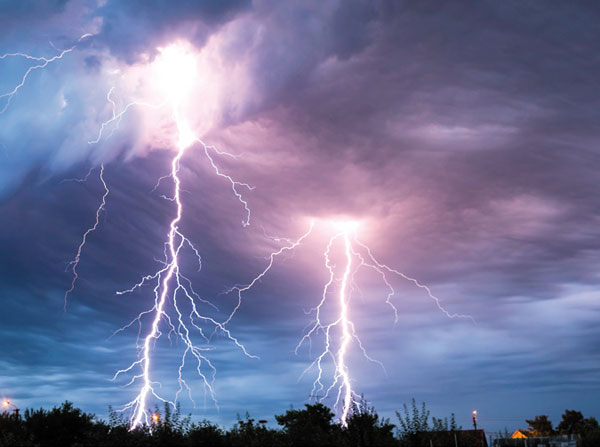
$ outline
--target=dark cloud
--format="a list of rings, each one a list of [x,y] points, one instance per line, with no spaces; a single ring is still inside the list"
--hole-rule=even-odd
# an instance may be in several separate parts
[[[30,14],[11,7],[13,38],[23,31],[31,17],[53,16],[41,29],[65,35],[59,23],[102,19],[96,36],[72,58],[32,80],[1,120],[5,162],[1,168],[0,292],[6,307],[0,323],[4,348],[2,383],[29,405],[53,404],[64,397],[102,414],[105,405],[128,401],[129,395],[107,379],[135,354],[136,328],[107,340],[111,333],[149,306],[150,287],[132,295],[114,295],[157,268],[173,207],[159,195],[171,191],[168,179],[152,193],[156,180],[167,171],[171,151],[137,152],[131,149],[137,118],[120,124],[127,132],[91,149],[75,138],[104,105],[109,83],[100,78],[111,56],[130,63],[173,38],[185,38],[201,49],[214,37],[227,74],[244,67],[247,92],[228,92],[235,99],[205,139],[242,157],[218,160],[224,171],[257,187],[245,193],[252,210],[252,227],[242,229],[243,210],[226,181],[216,176],[197,147],[186,153],[182,173],[186,211],[181,227],[203,255],[203,270],[197,272],[190,256],[187,269],[204,297],[212,297],[225,314],[236,303],[233,296],[218,296],[229,285],[246,282],[265,266],[265,256],[277,245],[263,234],[296,237],[306,231],[306,217],[352,216],[368,222],[361,235],[381,260],[429,284],[451,311],[471,314],[478,324],[446,319],[421,291],[397,280],[400,321],[394,325],[379,278],[365,273],[363,293],[352,301],[357,327],[373,357],[385,360],[387,377],[378,366],[352,356],[356,387],[387,415],[414,396],[427,401],[439,416],[455,411],[464,427],[474,406],[490,418],[486,425],[500,430],[519,405],[519,418],[549,412],[555,421],[567,406],[596,416],[598,357],[597,305],[600,201],[597,196],[598,136],[599,10],[595,3],[495,2],[305,2],[296,4],[275,2],[110,2],[99,8],[72,2]],[[302,312],[315,305],[327,275],[321,258],[326,235],[318,233],[293,255],[282,257],[268,276],[246,298],[231,328],[261,361],[246,359],[233,345],[218,337],[212,357],[219,368],[216,385],[223,413],[194,411],[228,423],[245,408],[265,418],[307,398],[312,375],[295,382],[312,358],[307,351],[292,352],[310,318]],[[86,184],[59,180],[85,174],[87,165],[104,161],[111,192],[99,229],[90,238],[80,265],[81,278],[64,315],[61,298],[71,279],[64,270],[94,214],[102,190],[95,171]],[[165,342],[157,371],[170,370],[178,346],[171,352]],[[56,106],[64,95],[70,106],[56,116]]]

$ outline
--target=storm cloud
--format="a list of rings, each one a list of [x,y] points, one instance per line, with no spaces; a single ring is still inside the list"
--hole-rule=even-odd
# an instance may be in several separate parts
[[[381,1],[283,2],[274,1],[72,2],[3,2],[0,11],[2,52],[20,51],[48,57],[74,45],[76,49],[44,70],[34,70],[0,119],[0,291],[3,301],[1,391],[25,405],[51,405],[68,398],[84,408],[103,414],[108,406],[128,401],[134,392],[108,380],[135,352],[136,330],[108,337],[149,305],[149,290],[130,296],[114,295],[156,269],[174,207],[160,196],[170,192],[168,180],[152,191],[158,179],[168,172],[172,148],[149,140],[140,111],[127,115],[114,135],[97,145],[88,144],[111,111],[106,95],[119,75],[157,57],[157,48],[184,40],[214,61],[215,84],[206,87],[218,97],[202,139],[240,157],[218,161],[232,177],[256,187],[244,193],[252,210],[252,226],[242,228],[243,208],[195,147],[185,154],[182,174],[186,211],[182,227],[203,255],[203,271],[191,273],[202,295],[214,299],[225,313],[235,305],[234,297],[218,295],[228,286],[248,281],[265,266],[265,257],[278,245],[264,234],[294,238],[306,231],[308,218],[351,218],[366,221],[360,236],[382,261],[429,285],[450,311],[472,315],[476,322],[445,318],[421,290],[401,281],[395,283],[400,320],[394,325],[379,278],[365,274],[363,296],[353,299],[356,324],[372,356],[384,361],[387,372],[357,356],[352,358],[354,387],[387,416],[413,396],[427,402],[437,416],[455,413],[466,427],[471,409],[478,408],[485,429],[502,430],[508,418],[550,414],[554,423],[567,406],[598,417],[599,328],[600,200],[596,191],[600,166],[599,139],[600,8],[593,2],[487,2]],[[238,411],[269,419],[273,413],[307,401],[312,377],[298,378],[314,357],[293,351],[310,317],[303,312],[317,304],[326,275],[322,255],[327,235],[318,234],[292,256],[286,256],[246,299],[232,323],[232,330],[261,361],[247,359],[224,339],[215,340],[216,390],[222,409],[183,406],[196,415],[231,424]],[[105,211],[82,256],[79,282],[65,314],[62,299],[71,279],[65,269],[93,216],[102,194],[97,168],[103,162],[111,191]],[[11,90],[31,62],[9,58],[1,61],[0,93]],[[162,343],[158,372],[172,369],[174,354]],[[62,181],[85,175],[90,167],[95,168],[87,183]],[[118,105],[137,99],[119,89]]]

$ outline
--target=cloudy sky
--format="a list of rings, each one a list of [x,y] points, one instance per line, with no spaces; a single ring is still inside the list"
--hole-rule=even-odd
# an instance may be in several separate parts
[[[598,195],[600,92],[600,9],[595,2],[491,1],[456,2],[416,1],[178,1],[57,0],[44,2],[8,1],[0,2],[0,52],[52,58],[68,50],[61,58],[46,63],[16,55],[0,59],[0,94],[12,92],[28,74],[17,94],[2,96],[0,123],[0,336],[0,392],[22,406],[50,406],[66,400],[101,415],[134,399],[141,385],[124,386],[132,375],[110,381],[114,373],[137,359],[138,325],[111,335],[154,304],[152,283],[127,295],[115,294],[160,269],[171,220],[175,217],[172,179],[166,178],[177,150],[178,128],[174,118],[181,117],[202,140],[237,157],[212,153],[221,172],[255,189],[239,188],[251,211],[250,226],[241,225],[247,215],[226,178],[217,176],[199,143],[189,147],[182,158],[180,174],[184,212],[179,227],[203,257],[201,271],[190,250],[182,250],[180,263],[197,292],[219,308],[201,307],[205,314],[223,322],[237,303],[235,295],[222,293],[235,284],[246,284],[267,266],[268,255],[306,232],[311,219],[318,219],[312,234],[297,250],[278,256],[270,272],[248,293],[227,328],[257,359],[249,358],[218,330],[208,345],[196,334],[194,339],[217,370],[214,385],[218,409],[207,394],[190,360],[183,370],[197,407],[182,393],[182,410],[229,426],[239,412],[265,419],[308,401],[316,370],[302,374],[323,348],[321,336],[293,352],[315,315],[306,313],[319,302],[328,275],[323,254],[338,221],[358,221],[357,235],[380,261],[428,285],[449,312],[470,315],[474,319],[447,318],[421,288],[390,275],[399,321],[386,301],[387,286],[372,268],[357,271],[349,303],[352,322],[370,356],[382,362],[386,370],[362,357],[355,342],[347,360],[354,389],[388,417],[413,397],[426,402],[436,417],[454,413],[465,428],[475,407],[486,430],[523,427],[525,418],[547,413],[556,424],[566,407],[598,418],[599,374],[600,199]],[[166,398],[173,398],[183,346],[162,322],[164,336],[154,344],[152,375]],[[89,235],[78,266],[79,279],[63,312],[64,295],[73,281],[68,267],[86,229],[92,225],[104,191],[98,173],[102,163],[109,194],[96,231]],[[193,61],[193,75],[163,59],[165,48],[181,48]],[[337,273],[329,298],[336,299],[344,259],[338,241],[331,252]],[[123,115],[99,134],[102,124],[134,102]],[[183,89],[176,115],[168,94]],[[151,321],[146,315],[139,330],[144,338]],[[84,177],[93,168],[86,183],[64,180]],[[323,315],[335,320],[333,304]]]

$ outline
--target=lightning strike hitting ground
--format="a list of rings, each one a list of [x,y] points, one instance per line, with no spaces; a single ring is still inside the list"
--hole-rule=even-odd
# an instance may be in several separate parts
[[[180,251],[185,246],[192,250],[201,266],[201,258],[194,246],[178,229],[184,211],[181,199],[181,182],[179,175],[181,160],[187,148],[186,144],[180,144],[178,154],[172,159],[171,174],[175,186],[173,200],[176,204],[177,214],[170,224],[163,268],[154,274],[145,277],[130,289],[118,293],[122,294],[132,292],[151,280],[155,280],[154,295],[154,305],[150,310],[143,312],[133,321],[123,329],[127,328],[136,320],[141,326],[141,318],[149,313],[153,316],[150,330],[144,338],[140,357],[128,367],[116,373],[114,379],[123,373],[130,372],[137,368],[141,371],[133,376],[129,384],[140,380],[143,386],[135,399],[125,405],[124,410],[133,409],[133,414],[130,427],[134,428],[142,424],[150,424],[149,398],[150,396],[174,406],[178,396],[185,387],[192,402],[192,390],[183,377],[183,369],[189,355],[196,359],[196,370],[215,405],[218,405],[213,388],[216,370],[204,353],[213,349],[208,344],[209,340],[205,335],[200,323],[212,325],[215,331],[219,330],[242,350],[245,355],[252,358],[258,358],[247,352],[246,348],[240,343],[222,323],[199,312],[196,301],[217,309],[214,305],[203,299],[195,292],[189,279],[181,273],[179,262]],[[179,387],[174,400],[168,400],[159,395],[154,387],[158,382],[151,380],[152,347],[154,343],[162,334],[159,325],[164,321],[170,329],[169,335],[174,334],[182,340],[185,346],[180,365],[178,379]],[[179,308],[178,295],[182,295],[192,309],[186,322]],[[188,325],[197,330],[206,344],[198,347],[192,340]],[[165,309],[168,302],[176,313],[176,324]],[[204,363],[210,371],[209,376],[202,370]],[[203,144],[207,155],[215,167],[208,153],[208,147]],[[226,176],[216,171],[218,175]],[[245,222],[249,221],[249,214]]]
[[[323,350],[305,370],[301,377],[314,368],[318,371],[310,394],[321,402],[335,392],[334,407],[338,413],[342,425],[347,427],[347,421],[353,407],[358,405],[357,394],[353,391],[350,371],[346,356],[354,343],[367,360],[377,363],[385,370],[384,366],[381,362],[370,357],[357,334],[352,320],[350,303],[355,282],[355,275],[363,266],[374,270],[382,279],[389,291],[385,301],[391,308],[394,314],[394,322],[398,321],[398,312],[391,300],[396,293],[387,275],[392,274],[410,282],[424,291],[435,303],[438,309],[449,318],[464,318],[472,320],[471,316],[450,313],[441,304],[440,299],[433,294],[429,288],[416,280],[376,260],[369,247],[357,239],[357,222],[336,222],[337,231],[331,236],[324,252],[325,267],[330,277],[324,286],[318,305],[309,311],[316,316],[309,328],[296,347],[295,353],[306,343],[311,343],[314,336],[323,334]],[[284,252],[293,250],[312,234],[315,224],[313,220],[307,232],[294,242],[281,238],[271,238],[286,241],[287,244],[270,255],[267,267],[247,285],[233,287],[228,291],[237,293],[239,307],[243,293],[251,288],[266,275],[273,265],[275,258]],[[336,297],[337,307],[336,315],[330,322],[325,321],[324,306],[331,301],[332,290],[338,282]],[[339,268],[332,259],[332,252],[336,244],[341,245],[343,266]],[[325,371],[327,361],[333,366],[333,376],[326,385]]]
[[[113,98],[115,87],[108,91],[106,98],[111,107],[111,117],[100,125],[96,138],[88,141],[88,145],[95,145],[112,136],[119,126],[123,117],[133,108],[160,109],[170,105],[172,122],[176,125],[178,134],[177,151],[171,162],[170,174],[159,179],[158,185],[163,180],[169,178],[173,181],[173,196],[164,198],[176,204],[176,215],[170,223],[161,268],[153,274],[145,276],[131,288],[117,293],[121,295],[132,292],[154,280],[154,305],[149,310],[142,312],[127,325],[115,332],[121,332],[137,322],[139,326],[138,342],[143,328],[142,319],[146,316],[150,316],[151,324],[140,348],[137,360],[115,374],[113,380],[126,373],[133,374],[128,385],[141,382],[141,388],[137,396],[121,410],[132,410],[131,429],[144,424],[149,425],[151,421],[150,396],[174,406],[180,393],[185,389],[193,402],[192,390],[184,378],[184,368],[190,355],[196,362],[196,370],[213,402],[218,406],[213,388],[216,368],[204,354],[212,349],[201,325],[209,326],[213,333],[219,331],[237,346],[246,356],[254,358],[223,323],[201,312],[199,306],[204,305],[218,311],[217,307],[200,297],[193,288],[191,280],[182,273],[180,267],[180,254],[183,248],[189,249],[196,258],[200,269],[202,265],[200,254],[189,239],[184,236],[179,227],[183,217],[184,207],[181,197],[181,179],[179,175],[182,159],[187,150],[199,144],[214,173],[228,182],[234,194],[243,207],[246,215],[241,224],[245,227],[250,225],[251,212],[247,201],[243,198],[240,188],[254,189],[251,185],[237,181],[219,169],[215,157],[237,157],[206,144],[196,135],[179,111],[179,105],[185,99],[191,84],[195,80],[194,59],[187,49],[178,45],[160,49],[158,81],[163,83],[166,99],[161,102],[134,101],[127,104],[118,113],[116,103]],[[173,400],[166,399],[157,393],[156,386],[160,384],[152,378],[152,352],[156,341],[163,335],[160,326],[164,324],[169,329],[168,338],[173,334],[181,340],[185,347],[178,370],[178,389]],[[33,71],[44,68],[75,50],[77,44],[50,58],[38,57],[19,52],[9,53],[0,56],[0,60],[18,57],[37,62],[26,70],[19,83],[10,91],[0,95],[0,99],[7,99],[0,113],[4,113],[15,96],[24,85]],[[77,271],[83,250],[90,234],[96,230],[110,191],[104,179],[104,163],[100,168],[100,179],[104,188],[104,193],[96,213],[95,223],[84,232],[75,257],[69,264],[73,276],[70,287],[64,294],[65,310],[68,296],[73,292],[79,276]],[[198,333],[204,344],[198,347],[192,340],[193,329]],[[186,302],[190,314],[185,315],[181,309],[181,300]],[[80,182],[87,181],[93,169],[82,179],[67,179]],[[228,323],[238,309],[239,305],[225,318]],[[85,34],[79,38],[78,42],[92,35]]]
[[[194,77],[193,66],[187,53],[177,47],[168,47],[162,51],[163,62],[170,72],[166,79],[169,94],[167,100],[159,104],[152,104],[144,102],[130,102],[118,114],[112,97],[113,89],[107,94],[107,101],[112,105],[112,115],[110,119],[102,123],[97,138],[88,143],[93,144],[100,142],[106,129],[112,126],[111,136],[123,116],[133,107],[161,108],[169,104],[172,109],[171,117],[177,128],[178,138],[177,151],[171,162],[170,174],[160,179],[157,185],[163,180],[169,178],[173,181],[173,196],[164,198],[175,203],[176,215],[170,223],[161,268],[153,274],[145,276],[131,288],[117,293],[121,295],[132,292],[154,280],[154,304],[151,309],[140,313],[136,318],[117,332],[127,329],[136,322],[139,324],[138,341],[143,327],[142,319],[147,316],[151,319],[150,329],[144,337],[137,359],[127,367],[116,372],[113,381],[123,374],[133,375],[127,385],[141,383],[141,389],[135,398],[124,406],[122,411],[131,410],[131,428],[151,424],[150,397],[174,406],[181,392],[186,390],[190,399],[194,402],[191,388],[184,378],[184,369],[189,356],[195,360],[195,369],[202,381],[206,392],[218,407],[213,387],[216,371],[214,366],[205,354],[214,348],[209,345],[209,339],[205,334],[206,325],[214,332],[220,331],[249,357],[254,358],[224,324],[200,311],[198,305],[209,306],[217,311],[216,306],[200,297],[193,288],[191,280],[181,272],[180,255],[182,249],[188,248],[196,258],[200,271],[202,264],[200,254],[189,239],[181,232],[179,227],[183,217],[184,205],[181,199],[181,179],[179,175],[184,153],[199,144],[216,175],[228,181],[236,198],[243,205],[246,217],[241,221],[244,227],[250,225],[250,208],[239,190],[240,186],[252,190],[252,186],[235,180],[219,170],[213,155],[236,157],[207,144],[197,137],[184,118],[180,116],[179,103],[186,94],[185,88]],[[178,389],[173,400],[162,397],[157,390],[158,382],[152,379],[153,349],[157,340],[163,335],[161,324],[169,329],[168,338],[172,335],[180,339],[185,347],[178,370]],[[192,339],[192,333],[195,329],[203,341],[203,346],[198,346]],[[225,321],[230,321],[239,306],[237,306]],[[183,308],[184,302],[190,312],[184,316]]]

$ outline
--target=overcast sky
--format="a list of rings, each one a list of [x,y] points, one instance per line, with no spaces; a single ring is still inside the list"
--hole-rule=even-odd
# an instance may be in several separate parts
[[[320,219],[311,236],[296,251],[277,258],[271,271],[249,292],[228,327],[257,359],[251,359],[218,332],[205,354],[217,369],[214,385],[219,409],[207,398],[193,367],[184,369],[197,405],[182,395],[182,410],[229,426],[239,412],[273,421],[273,414],[307,403],[316,371],[301,376],[322,347],[320,337],[294,354],[328,278],[323,254],[333,230],[329,219],[359,220],[358,236],[380,261],[428,285],[450,313],[468,314],[475,319],[447,318],[421,288],[391,276],[398,322],[386,302],[387,290],[379,275],[367,269],[357,273],[349,313],[370,356],[383,362],[386,370],[362,357],[355,343],[348,358],[353,387],[387,417],[414,397],[439,417],[455,412],[459,423],[469,427],[471,410],[478,409],[483,429],[524,428],[524,419],[547,413],[556,424],[567,407],[599,418],[600,330],[600,199],[598,193],[600,118],[600,9],[595,2],[497,1],[450,2],[424,1],[127,1],[19,1],[0,2],[0,52],[19,52],[50,58],[71,47],[64,57],[32,71],[14,97],[2,97],[0,121],[0,347],[0,392],[22,407],[55,405],[66,399],[101,416],[135,398],[140,386],[122,387],[130,377],[111,382],[114,373],[136,359],[137,324],[111,338],[113,332],[153,305],[152,285],[125,296],[115,294],[161,268],[162,251],[175,210],[170,178],[154,186],[168,171],[177,146],[171,115],[135,106],[96,144],[89,144],[112,113],[111,99],[117,112],[133,101],[161,102],[153,69],[162,49],[176,43],[195,55],[199,65],[184,113],[202,140],[238,157],[217,156],[220,170],[255,189],[240,188],[251,210],[251,226],[244,227],[245,212],[226,179],[216,175],[199,144],[187,149],[180,170],[185,211],[180,227],[202,255],[202,271],[188,251],[181,260],[198,293],[220,309],[202,311],[224,321],[237,302],[234,295],[221,294],[229,286],[246,283],[266,267],[269,254],[287,243],[273,236],[295,239],[307,231],[310,218]],[[153,379],[161,381],[166,398],[176,391],[181,342],[167,340],[166,335],[154,345]],[[79,263],[79,280],[63,312],[63,300],[73,276],[66,270],[103,196],[99,165],[110,190],[97,230],[90,234]],[[36,61],[13,55],[0,60],[0,94],[11,92]],[[87,183],[63,180],[84,177],[92,167]],[[149,320],[143,320],[141,336],[148,332]]]

